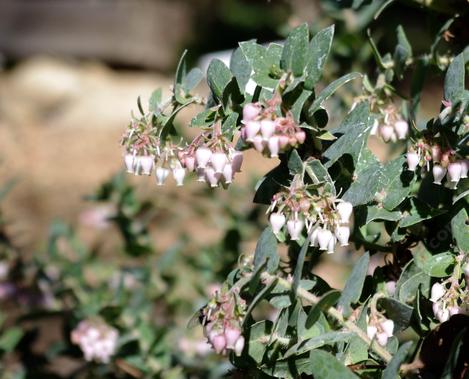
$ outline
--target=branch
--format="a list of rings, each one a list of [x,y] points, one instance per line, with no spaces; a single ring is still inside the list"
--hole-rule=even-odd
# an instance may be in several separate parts
[[[324,311],[345,328],[354,333],[368,345],[376,354],[380,356],[385,363],[389,363],[392,358],[391,354],[383,347],[369,339],[366,333],[354,323],[348,320],[345,320],[341,312],[334,307],[330,307]],[[287,289],[291,290],[292,284],[288,281],[266,272],[264,272],[260,275],[263,281],[268,286],[273,280],[278,280],[278,283]],[[296,292],[300,298],[314,305],[319,302],[320,298],[302,288],[298,288]]]

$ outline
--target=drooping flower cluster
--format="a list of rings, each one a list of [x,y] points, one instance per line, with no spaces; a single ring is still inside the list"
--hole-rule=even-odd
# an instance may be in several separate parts
[[[461,288],[458,280],[454,278],[450,278],[442,283],[437,282],[432,285],[430,301],[433,303],[432,309],[435,317],[438,321],[443,322],[447,321],[452,316],[456,314],[469,314],[469,295],[467,287],[469,276],[469,264],[466,264],[463,269],[465,276],[466,288]]]
[[[350,230],[349,223],[353,208],[352,204],[330,195],[312,194],[304,185],[304,184],[294,180],[290,187],[274,195],[272,203],[268,210],[270,214],[269,220],[273,231],[277,236],[282,230],[289,235],[291,240],[298,240],[305,229],[310,237],[310,242],[311,246],[317,246],[321,250],[330,253],[334,252],[337,242],[342,246],[347,246],[350,234]]]
[[[114,328],[108,325],[104,321],[98,320],[82,320],[72,332],[71,335],[71,339],[72,343],[79,345],[87,361],[95,361],[101,363],[109,363],[110,359],[116,352],[118,336],[118,331]]]
[[[213,133],[208,134],[204,133],[195,138],[191,144],[179,152],[178,156],[183,166],[189,171],[194,171],[197,175],[199,182],[205,182],[211,187],[217,187],[221,185],[225,188],[231,184],[236,173],[241,172],[241,168],[243,160],[242,152],[235,150],[231,143],[225,138],[221,132],[219,124],[215,124]]]
[[[304,143],[306,136],[305,132],[297,125],[290,113],[283,117],[278,116],[275,109],[278,104],[278,99],[275,97],[264,105],[260,103],[250,103],[245,105],[243,109],[243,126],[241,129],[241,136],[244,141],[250,144],[258,151],[270,157],[278,157],[278,154]]]
[[[379,317],[375,316],[367,319],[367,336],[372,340],[375,338],[379,345],[384,346],[387,344],[389,338],[393,337],[394,328],[394,324],[393,320],[385,318],[384,316],[380,315]]]
[[[403,119],[401,115],[393,103],[382,110],[380,109],[381,114],[379,118],[375,118],[374,123],[370,135],[380,135],[385,142],[395,142],[398,140],[404,140],[407,138],[409,131],[409,126],[407,122]]]
[[[209,303],[202,311],[203,316],[204,334],[217,354],[224,354],[231,350],[239,357],[244,349],[245,339],[242,334],[242,322],[246,313],[246,303],[239,295],[236,289],[232,288],[231,290],[222,289],[221,291],[216,293]]]
[[[448,187],[452,189],[456,189],[457,185],[460,180],[468,177],[469,165],[469,159],[466,157],[458,157],[457,153],[452,149],[442,149],[440,143],[429,143],[423,140],[419,140],[414,146],[410,147],[407,153],[407,160],[408,170],[414,172],[419,166],[424,167],[428,172],[431,169],[434,184],[441,185],[443,178],[447,178]]]
[[[171,172],[177,186],[182,186],[187,172],[196,172],[199,182],[205,182],[211,187],[216,187],[220,184],[226,188],[232,181],[236,173],[240,172],[243,158],[242,152],[235,150],[230,141],[225,138],[221,131],[221,127],[219,122],[214,123],[213,127],[201,134],[185,147],[173,143],[170,138],[162,139],[150,122],[145,122],[145,118],[141,120],[133,120],[123,138],[122,143],[126,148],[124,159],[127,172],[137,175],[151,175],[154,170],[157,185],[163,185]]]

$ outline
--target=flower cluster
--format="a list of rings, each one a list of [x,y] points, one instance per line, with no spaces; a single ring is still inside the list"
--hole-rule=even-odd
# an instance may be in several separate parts
[[[221,184],[225,188],[231,183],[236,173],[241,172],[241,168],[243,160],[242,152],[235,150],[231,143],[226,140],[219,129],[219,125],[215,125],[215,134],[208,136],[203,133],[184,149],[180,151],[178,155],[181,163],[189,171],[194,171],[197,175],[199,182],[205,182],[211,187],[217,187]]]
[[[434,315],[439,322],[445,322],[452,316],[456,314],[469,314],[469,306],[468,302],[469,296],[467,289],[467,284],[465,289],[461,288],[458,281],[450,279],[442,283],[437,282],[432,285],[430,301],[433,303],[432,307]],[[464,269],[465,273],[466,281],[468,283],[467,279],[469,279],[469,267],[467,264]],[[449,288],[447,288],[447,284],[451,284]]]
[[[245,340],[242,334],[242,324],[246,311],[246,302],[240,297],[235,288],[229,290],[222,290],[216,293],[207,306],[202,310],[204,329],[204,334],[215,351],[219,354],[225,354],[230,350],[234,352],[239,357],[244,349]]]
[[[409,127],[408,122],[403,119],[401,115],[393,104],[392,104],[383,109],[379,118],[375,118],[374,123],[370,135],[380,135],[385,142],[395,142],[398,140],[404,140],[408,137]]]
[[[389,338],[393,337],[394,328],[394,324],[393,320],[385,318],[384,316],[374,317],[368,319],[367,332],[368,338],[373,339],[375,338],[379,345],[384,346],[387,344]]]
[[[425,167],[427,171],[430,171],[430,162],[432,166],[431,170],[434,178],[433,184],[441,185],[442,180],[447,177],[448,186],[455,190],[460,179],[468,178],[469,164],[469,159],[462,157],[458,158],[456,152],[451,149],[442,149],[440,144],[436,143],[428,143],[423,140],[419,140],[416,144],[409,149],[407,153],[407,163],[409,171],[415,171],[420,166]]]
[[[298,145],[303,144],[306,138],[306,134],[296,123],[289,112],[285,117],[278,117],[276,113],[275,108],[278,102],[275,97],[264,106],[259,103],[250,103],[245,105],[243,109],[243,116],[241,132],[242,139],[253,146],[258,151],[271,157],[278,157],[278,154]]]
[[[298,240],[305,228],[310,238],[310,246],[317,246],[321,250],[333,253],[337,242],[342,246],[347,246],[350,234],[350,230],[349,223],[353,208],[351,203],[343,201],[332,196],[311,194],[302,184],[298,185],[293,181],[291,187],[284,190],[274,195],[272,203],[268,210],[270,214],[270,223],[274,234],[278,235],[285,228],[285,233],[289,235],[291,240]]]
[[[99,320],[82,320],[72,332],[71,335],[71,339],[72,343],[79,345],[87,361],[94,361],[102,363],[109,363],[111,357],[115,354],[117,346],[118,334],[116,329]]]

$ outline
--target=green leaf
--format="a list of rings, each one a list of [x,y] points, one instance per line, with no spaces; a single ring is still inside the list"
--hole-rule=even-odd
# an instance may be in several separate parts
[[[148,108],[150,113],[156,114],[160,112],[159,106],[162,100],[162,90],[163,89],[159,88],[152,92],[152,93],[150,97],[149,102]]]
[[[208,84],[213,94],[218,100],[222,100],[225,89],[231,81],[233,77],[230,71],[226,65],[222,61],[218,59],[213,59],[210,64],[207,70],[207,78]]]
[[[250,329],[249,336],[249,340],[248,344],[247,353],[254,361],[260,364],[264,355],[266,347],[266,343],[270,338],[272,332],[272,328],[273,324],[271,321],[261,321],[252,325]]]
[[[430,290],[430,285],[431,277],[427,274],[421,271],[420,270],[407,278],[403,280],[401,276],[398,283],[399,289],[398,293],[398,297],[401,302],[411,304],[415,299],[415,297],[420,287],[421,294],[422,292],[427,298]]]
[[[290,110],[293,116],[294,120],[298,123],[300,122],[300,119],[303,108],[306,101],[312,96],[313,92],[308,90],[303,90],[299,97],[296,99],[292,106]]]
[[[288,167],[290,174],[291,175],[300,174],[303,172],[304,166],[303,162],[300,157],[297,150],[293,149],[290,154],[288,162]]]
[[[410,208],[403,214],[403,218],[399,221],[399,227],[403,228],[411,226],[421,222],[425,220],[430,219],[446,212],[445,210],[439,209],[435,209],[431,208],[426,204],[416,198],[410,198]]]
[[[222,125],[222,131],[224,136],[228,138],[232,138],[234,134],[237,129],[237,121],[239,116],[238,113],[234,112],[228,115],[224,121]]]
[[[394,322],[394,334],[401,331],[405,329],[409,326],[413,312],[413,308],[392,298],[382,298],[378,300],[378,305],[386,311],[386,315],[388,319],[392,319]]]
[[[276,88],[280,76],[280,57],[282,53],[282,46],[277,44],[271,44],[266,48],[258,44],[253,40],[249,41],[243,42],[239,44],[244,55],[254,72],[252,78],[258,85],[269,88]]]
[[[394,379],[399,378],[400,366],[406,359],[412,345],[412,341],[408,341],[399,347],[398,351],[393,357],[387,366],[384,370],[382,375],[382,379]]]
[[[341,331],[335,331],[326,333],[320,335],[298,343],[294,345],[284,354],[284,358],[287,358],[293,355],[300,355],[317,348],[321,347],[325,345],[332,345],[341,342],[348,342],[354,335],[354,333]]]
[[[465,85],[465,69],[464,52],[455,57],[448,68],[447,72],[445,76],[444,85],[444,99],[456,103],[459,97],[464,93]]]
[[[307,374],[313,375],[315,379],[329,379],[333,378],[348,379],[357,379],[358,377],[354,374],[340,362],[331,354],[325,351],[319,350],[312,350],[310,354],[307,368],[309,368],[303,372]]]
[[[317,304],[312,306],[310,310],[307,318],[305,323],[306,327],[311,327],[320,318],[321,312],[325,311],[336,304],[340,298],[341,294],[338,290],[333,289],[325,293],[317,303]]]
[[[351,305],[359,301],[362,292],[363,286],[367,273],[370,257],[368,251],[359,258],[355,264],[342,292],[340,298],[338,302],[338,308],[342,309],[343,314],[345,317],[349,317],[352,310]]]
[[[179,61],[176,69],[174,87],[176,88],[178,84],[182,84],[183,80],[185,77],[187,73],[187,61],[186,63],[187,50],[184,50]]]
[[[402,217],[402,213],[399,211],[389,211],[383,208],[382,208],[375,206],[367,206],[366,209],[366,219],[365,224],[367,224],[373,221],[379,220],[394,221],[398,221]]]
[[[455,263],[455,258],[453,254],[447,252],[433,255],[426,248],[423,244],[419,244],[412,252],[414,259],[415,264],[424,272],[432,277],[436,277],[440,278],[449,276],[453,272],[453,268]]]
[[[322,163],[317,159],[312,158],[307,161],[305,166],[305,170],[308,175],[314,184],[330,183],[334,196],[335,194],[335,188],[331,177],[329,173]]]
[[[371,125],[369,118],[369,104],[366,102],[361,102],[347,115],[338,128],[332,131],[333,135],[340,136],[325,152],[324,155],[328,160],[325,167],[329,167],[345,154],[351,155],[355,165],[366,146]]]
[[[306,254],[308,250],[310,241],[310,237],[308,236],[303,243],[303,245],[298,256],[293,276],[292,292],[295,294],[297,290],[301,280],[303,273],[304,259],[305,261]]]
[[[353,72],[348,74],[347,74],[329,84],[327,87],[322,90],[308,110],[308,114],[311,119],[314,114],[322,105],[324,101],[325,101],[331,96],[342,86],[350,81],[363,76],[357,72]]]
[[[469,219],[468,214],[465,208],[461,208],[456,215],[452,218],[451,223],[451,229],[453,237],[455,240],[458,247],[462,252],[467,253],[469,252],[469,226],[468,221]]]
[[[239,87],[242,91],[246,87],[251,75],[251,67],[248,61],[239,46],[233,53],[230,60],[230,69],[233,74],[238,82]]]
[[[382,170],[381,187],[384,195],[383,204],[384,208],[391,211],[404,201],[408,197],[413,185],[416,181],[417,176],[413,172],[403,169],[406,158],[401,156],[385,164]]]
[[[279,257],[277,251],[277,240],[271,228],[267,226],[262,233],[257,243],[255,253],[254,260],[254,264],[255,268],[259,267],[267,261],[267,270],[272,273],[277,269],[279,262]]]
[[[1,350],[8,353],[9,352],[13,351],[16,346],[22,337],[23,336],[23,332],[21,328],[17,327],[12,327],[8,329],[0,336],[0,350]]]
[[[188,93],[192,90],[200,83],[204,76],[203,72],[198,68],[196,67],[192,69],[191,69],[183,79],[181,85],[185,92]]]
[[[309,40],[309,32],[308,25],[305,23],[297,27],[290,33],[285,42],[280,62],[280,66],[283,70],[292,72],[294,76],[298,77],[303,75],[304,70],[306,63],[306,57]]]
[[[398,42],[395,49],[394,54],[394,61],[395,63],[394,68],[399,78],[401,78],[406,65],[406,61],[412,56],[412,50],[411,46],[408,41],[406,36],[404,30],[400,24],[397,28],[397,38]]]
[[[334,24],[317,33],[312,39],[309,46],[309,55],[307,58],[305,86],[306,89],[312,90],[314,86],[321,78],[323,69],[331,47],[334,34]]]

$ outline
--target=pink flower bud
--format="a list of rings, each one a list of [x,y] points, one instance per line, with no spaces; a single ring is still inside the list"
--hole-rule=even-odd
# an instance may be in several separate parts
[[[197,168],[196,171],[198,179],[196,180],[199,182],[206,182],[205,171],[205,169],[203,168]]]
[[[215,351],[217,354],[221,354],[224,350],[226,346],[226,342],[225,338],[223,334],[216,334],[211,340],[211,342]]]
[[[306,135],[304,131],[300,130],[295,133],[295,137],[299,144],[303,144],[306,138]]]
[[[254,137],[257,136],[258,132],[259,132],[261,127],[261,123],[258,121],[250,121],[248,122],[247,122],[245,127],[246,141],[251,142],[253,142]]]
[[[209,183],[212,188],[218,187],[218,183],[220,176],[219,174],[215,173],[215,170],[210,166],[209,166],[205,168],[205,180]]]
[[[329,240],[329,242],[327,248],[327,253],[329,254],[333,254],[335,250],[335,246],[337,241],[336,237],[333,234]]]
[[[285,135],[280,135],[279,138],[279,145],[280,149],[284,149],[289,143],[289,137]]]
[[[270,137],[274,134],[275,130],[275,122],[271,120],[262,120],[261,123],[261,132],[262,136],[265,141],[269,140]]]
[[[223,177],[226,184],[228,184],[232,183],[233,175],[233,170],[232,165],[228,164],[227,163],[224,167],[223,172]]]
[[[391,125],[385,124],[384,124],[380,126],[380,134],[383,139],[385,142],[389,142],[392,138],[395,132],[394,133],[394,129]]]
[[[222,173],[224,168],[228,161],[228,159],[225,153],[221,152],[216,152],[212,154],[211,159],[211,163],[215,171],[215,173]]]
[[[437,314],[436,313],[436,318],[441,322],[447,322],[450,316],[448,309],[444,308],[442,310],[441,308]]]
[[[407,158],[408,170],[411,171],[415,171],[418,165],[420,160],[420,155],[415,152],[410,151],[410,152],[407,153]]]
[[[234,151],[231,156],[231,160],[232,160],[231,164],[232,166],[233,172],[241,172],[241,168],[243,160],[243,153],[240,151]]]
[[[440,162],[442,154],[441,149],[439,145],[433,145],[431,148],[431,154],[433,162]]]
[[[381,324],[380,324],[383,331],[387,336],[388,337],[392,337],[393,335],[394,328],[394,324],[393,320],[389,319],[385,319],[387,320],[381,322]]]
[[[446,288],[441,284],[437,282],[435,283],[434,283],[431,289],[431,296],[430,300],[433,302],[435,302],[442,298],[446,292]]]
[[[441,165],[435,164],[434,163],[432,171],[433,173],[434,179],[433,183],[436,184],[440,185],[441,183],[441,182],[445,176],[447,171],[446,168],[442,167]]]
[[[178,186],[182,186],[183,184],[184,178],[186,173],[184,168],[182,167],[177,167],[173,169],[173,176],[176,182],[177,187]]]
[[[317,236],[318,240],[319,248],[324,251],[328,249],[329,241],[333,238],[332,233],[330,230],[322,228],[321,227],[318,231],[318,235]]]
[[[335,235],[337,238],[340,244],[340,246],[348,246],[348,242],[350,234],[350,228],[347,226],[337,226],[335,230]]]
[[[252,103],[247,103],[243,108],[243,123],[254,120],[260,113],[261,109],[259,105]]]
[[[194,171],[195,167],[195,157],[191,155],[192,156],[189,156],[185,157],[184,164],[185,162],[185,166],[189,172],[190,172]]]
[[[265,143],[263,140],[262,136],[258,135],[257,135],[253,137],[252,142],[254,146],[257,151],[262,153],[264,149],[265,145]]]
[[[134,155],[129,153],[130,154],[125,154],[124,159],[125,164],[127,172],[130,173],[134,173]]]
[[[367,335],[370,340],[372,340],[375,336],[377,332],[377,328],[375,326],[369,325],[371,326],[367,326]]]
[[[270,216],[270,223],[274,234],[278,234],[282,228],[285,224],[286,220],[285,215],[282,213],[272,213]]]
[[[310,235],[310,246],[318,246],[318,237],[319,227],[316,226],[312,228]]]
[[[162,167],[157,167],[155,171],[155,174],[158,187],[159,186],[163,185],[170,172],[169,169]]]
[[[449,178],[451,182],[455,182],[455,183],[459,182],[460,178],[461,178],[462,168],[460,163],[458,162],[453,162],[448,165],[448,178]]]
[[[234,347],[234,351],[236,356],[241,356],[242,352],[244,348],[245,342],[245,340],[243,336],[239,336],[239,337],[236,342]]]
[[[300,236],[304,226],[304,222],[302,220],[296,219],[292,219],[287,221],[287,229],[290,236],[291,240],[298,240]]]
[[[353,211],[353,206],[350,202],[342,201],[337,204],[337,211],[339,215],[341,224],[342,223],[348,223],[350,218]]]
[[[279,147],[279,137],[277,136],[273,136],[269,138],[268,143],[268,147],[270,151],[270,154],[271,158],[278,157]]]
[[[407,122],[403,120],[400,120],[395,123],[394,128],[398,139],[403,140],[407,137],[409,127]]]
[[[225,330],[226,348],[231,349],[233,349],[237,340],[241,333],[239,329],[234,328],[230,327],[226,327]]]
[[[203,146],[197,149],[195,153],[195,156],[198,168],[205,168],[208,163],[209,162],[212,155],[212,151],[207,147]]]
[[[464,160],[460,160],[459,162],[461,166],[461,173],[460,177],[461,179],[466,178],[468,177],[469,165],[469,160],[467,159],[462,159]]]
[[[453,315],[461,313],[461,308],[457,306],[452,306],[448,308],[449,314],[450,316],[454,316]]]
[[[376,335],[376,339],[379,345],[384,346],[386,345],[388,340],[388,336],[385,332],[381,332]]]
[[[154,159],[152,156],[141,156],[139,158],[141,169],[142,167],[143,174],[147,175],[151,175],[152,169],[153,169]]]

